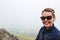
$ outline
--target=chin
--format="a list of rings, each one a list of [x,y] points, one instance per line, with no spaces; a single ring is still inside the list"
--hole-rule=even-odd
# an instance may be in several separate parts
[[[46,27],[50,27],[50,25],[43,25]]]

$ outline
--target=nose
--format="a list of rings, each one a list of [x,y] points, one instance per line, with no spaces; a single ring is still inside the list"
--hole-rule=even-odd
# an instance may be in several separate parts
[[[47,21],[46,17],[45,20],[46,21]]]

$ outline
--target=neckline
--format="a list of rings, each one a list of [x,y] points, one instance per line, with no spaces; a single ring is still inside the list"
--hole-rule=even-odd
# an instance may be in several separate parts
[[[54,28],[54,23],[52,26],[47,29],[45,28],[47,27],[43,26],[44,30],[45,31],[49,31]]]

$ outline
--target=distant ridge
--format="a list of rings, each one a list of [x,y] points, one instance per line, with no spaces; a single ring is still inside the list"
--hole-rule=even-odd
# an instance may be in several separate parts
[[[4,29],[0,29],[0,40],[19,40],[17,37],[8,32]]]

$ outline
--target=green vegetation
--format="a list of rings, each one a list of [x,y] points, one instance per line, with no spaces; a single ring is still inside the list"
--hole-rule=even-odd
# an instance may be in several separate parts
[[[35,37],[30,36],[26,35],[19,34],[18,36],[17,34],[18,39],[21,40],[35,40]]]

